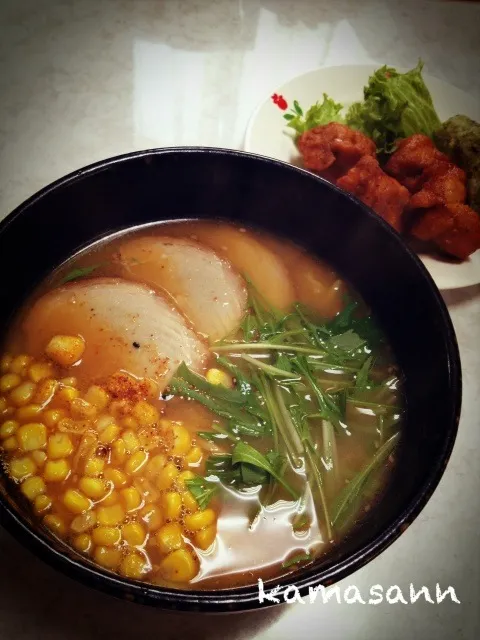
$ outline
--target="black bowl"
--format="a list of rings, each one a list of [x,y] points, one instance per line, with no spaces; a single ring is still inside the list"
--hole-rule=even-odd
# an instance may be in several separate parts
[[[331,584],[362,566],[391,544],[418,514],[435,489],[445,469],[456,436],[461,402],[461,369],[454,330],[441,296],[423,265],[386,223],[364,205],[325,181],[291,165],[244,153],[214,149],[176,148],[133,153],[92,165],[50,185],[19,207],[0,224],[0,273],[4,274],[4,284],[0,289],[0,336],[28,294],[49,272],[85,245],[118,229],[155,221],[191,218],[221,218],[264,228],[296,242],[328,262],[357,289],[376,314],[389,339],[405,377],[407,413],[396,471],[379,507],[373,510],[362,526],[328,558],[274,583],[283,586],[294,583],[305,594],[310,586]],[[96,567],[33,524],[13,485],[2,475],[0,486],[0,522],[39,556],[72,577],[119,597],[171,609],[211,611],[231,611],[267,606],[272,602],[259,603],[257,585],[221,591],[188,591],[157,588],[119,578]]]

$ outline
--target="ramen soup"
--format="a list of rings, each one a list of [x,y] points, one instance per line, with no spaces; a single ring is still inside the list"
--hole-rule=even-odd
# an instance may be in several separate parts
[[[218,222],[186,222],[137,228],[100,241],[64,264],[38,289],[12,325],[1,360],[0,389],[0,431],[3,466],[40,524],[90,561],[124,577],[177,588],[227,588],[281,576],[331,552],[378,499],[392,469],[400,428],[402,400],[397,369],[384,335],[358,296],[331,269],[284,240]]]

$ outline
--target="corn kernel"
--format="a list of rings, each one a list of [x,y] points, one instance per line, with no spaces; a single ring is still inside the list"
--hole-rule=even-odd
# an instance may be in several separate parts
[[[77,387],[78,381],[76,377],[74,376],[68,376],[70,377],[65,377],[61,379],[60,378],[60,383],[62,386],[71,387]]]
[[[85,342],[81,336],[55,335],[50,341],[46,347],[45,350],[46,355],[58,364],[64,367],[69,367],[81,359],[85,349]]]
[[[55,534],[60,537],[64,536],[66,532],[66,527],[64,522],[62,518],[55,514],[47,514],[43,519],[43,524]]]
[[[8,404],[6,398],[2,396],[1,398],[0,396],[0,415],[3,415],[8,408],[9,410]]]
[[[191,437],[189,432],[182,424],[178,423],[174,423],[172,426],[173,436],[174,437],[173,444],[171,451],[174,456],[182,456],[186,454],[190,450],[191,446]]]
[[[27,423],[18,428],[17,432],[17,436],[20,448],[26,451],[32,451],[36,449],[39,449],[45,446],[47,441],[46,427],[41,423]]]
[[[96,407],[98,411],[103,411],[106,407],[110,401],[110,397],[108,393],[101,387],[97,385],[91,385],[84,396],[85,400]]]
[[[161,553],[166,554],[177,549],[179,549],[185,544],[182,536],[182,530],[180,524],[175,522],[171,522],[163,525],[156,533],[156,541]]]
[[[182,491],[184,491],[188,490],[187,487],[186,482],[195,478],[196,477],[194,473],[190,470],[185,470],[180,473],[177,478],[176,483],[178,489]]]
[[[149,427],[153,425],[158,423],[160,416],[158,409],[148,402],[145,402],[145,400],[139,400],[133,408],[132,412],[132,416],[137,420],[139,425],[143,427]]]
[[[131,522],[122,526],[122,536],[125,541],[131,546],[140,546],[144,544],[146,537],[146,532],[144,528],[140,523],[136,522]]]
[[[25,405],[29,403],[33,396],[35,391],[35,383],[31,382],[24,382],[17,386],[10,392],[9,397],[10,400],[15,406],[20,407]]]
[[[76,536],[72,541],[73,547],[81,553],[87,553],[91,550],[92,544],[92,539],[88,534],[84,533]]]
[[[233,388],[233,382],[231,376],[223,370],[212,368],[207,371],[206,376],[207,381],[211,384],[216,385],[221,385],[228,388]]]
[[[96,416],[97,410],[95,406],[86,401],[81,398],[74,398],[70,404],[71,415],[75,419],[94,419]]]
[[[26,373],[28,366],[32,359],[30,356],[22,354],[15,357],[12,361],[9,368],[10,372],[23,376]]]
[[[4,439],[9,437],[15,434],[19,426],[17,421],[11,420],[7,420],[1,425],[0,430],[0,438]]]
[[[157,503],[160,499],[161,492],[150,482],[150,480],[144,477],[135,477],[133,481],[134,485],[140,493],[145,503]]]
[[[9,472],[12,477],[16,480],[21,481],[34,474],[36,470],[36,465],[34,461],[29,457],[14,458],[10,461],[9,468]]]
[[[119,426],[114,423],[110,423],[105,429],[103,429],[99,435],[99,441],[104,444],[109,444],[113,443],[113,441],[117,439],[120,432]]]
[[[125,506],[126,511],[129,512],[133,511],[139,508],[142,504],[142,496],[136,488],[132,487],[121,489],[120,494],[122,499]]]
[[[49,436],[47,446],[47,454],[49,458],[55,459],[67,457],[73,453],[74,446],[69,435],[66,433],[57,432]]]
[[[21,491],[28,499],[32,501],[39,495],[45,492],[46,488],[45,484],[42,478],[38,476],[32,476],[23,481],[21,485]]]
[[[125,516],[125,512],[123,508],[120,504],[115,504],[110,506],[102,506],[98,508],[97,517],[98,523],[103,526],[115,526],[119,524],[124,520]]]
[[[111,460],[112,464],[118,465],[122,464],[126,461],[127,455],[126,451],[127,451],[124,439],[120,438],[111,444]]]
[[[148,460],[148,454],[146,451],[138,450],[130,456],[125,465],[125,472],[130,475],[135,475],[139,473],[144,467]]]
[[[152,405],[145,401],[141,400],[135,404],[132,411],[132,415],[138,422],[142,426],[150,426],[158,423],[160,418],[158,410]]]
[[[18,442],[16,437],[15,436],[11,436],[2,441],[2,446],[5,451],[13,451],[17,449],[18,447]]]
[[[190,491],[187,491],[182,494],[182,499],[183,505],[186,511],[190,513],[192,513],[198,510],[198,504],[196,500],[192,494],[191,495]]]
[[[72,531],[78,534],[83,533],[93,528],[96,524],[97,519],[94,511],[91,510],[76,516],[72,521],[70,525]]]
[[[179,549],[172,552],[161,561],[159,569],[162,576],[165,580],[175,582],[187,582],[194,578],[198,571],[198,562],[187,549]]]
[[[44,479],[48,482],[61,482],[65,480],[70,474],[71,470],[69,463],[64,459],[57,460],[50,460],[46,462],[43,472]]]
[[[68,489],[65,493],[63,497],[63,503],[68,510],[76,514],[80,514],[90,509],[92,505],[90,500],[77,490],[75,489]]]
[[[57,380],[50,379],[44,379],[39,382],[36,389],[35,393],[33,397],[33,401],[38,404],[44,406],[50,402],[54,396],[58,386]]]
[[[165,517],[168,520],[174,520],[179,518],[181,513],[182,503],[181,495],[177,492],[169,492],[163,495],[162,505]]]
[[[119,571],[124,577],[131,579],[139,579],[148,572],[150,568],[145,558],[137,553],[130,553],[125,556],[120,564]]]
[[[102,505],[105,506],[110,506],[118,503],[120,499],[120,495],[119,494],[116,490],[111,490],[105,497],[102,501]]]
[[[107,427],[111,424],[115,424],[115,420],[112,415],[106,414],[101,414],[97,419],[95,424],[96,428],[99,432],[101,432]]]
[[[104,476],[105,480],[111,482],[115,488],[119,488],[125,486],[128,481],[126,474],[122,471],[118,469],[113,468],[109,468],[105,470]]]
[[[148,531],[153,532],[159,529],[163,522],[164,521],[162,512],[157,505],[150,504],[143,507],[140,512],[140,517],[147,527]]]
[[[110,404],[108,409],[110,414],[116,419],[120,420],[130,413],[131,409],[131,403],[125,399],[120,400],[113,400]]]
[[[194,445],[190,450],[185,457],[185,462],[189,465],[194,466],[198,466],[202,460],[203,456],[203,453],[200,447]]]
[[[53,428],[59,421],[65,417],[65,412],[61,409],[49,409],[43,413],[43,421],[45,425],[49,428]]]
[[[146,470],[146,475],[149,477],[156,477],[161,470],[165,467],[167,460],[166,456],[162,454],[158,454],[153,457],[149,460]]]
[[[127,430],[122,433],[122,439],[125,443],[126,449],[129,453],[133,453],[139,449],[140,443],[136,434],[131,430]]]
[[[41,495],[36,496],[34,500],[34,509],[37,514],[43,513],[49,509],[52,505],[52,499],[48,495],[44,494],[39,494]]]
[[[86,476],[79,479],[79,489],[89,498],[93,500],[99,500],[105,496],[107,492],[107,489],[104,481],[98,478],[94,478]]]
[[[42,406],[38,404],[29,404],[29,405],[21,407],[16,411],[15,416],[18,421],[23,422],[29,422],[40,419],[42,411]]]
[[[215,540],[217,531],[215,525],[211,525],[201,530],[196,532],[194,536],[194,542],[197,547],[203,550],[207,550],[211,546]]]
[[[159,473],[156,481],[156,485],[159,490],[169,489],[179,474],[177,467],[170,461]]]
[[[204,528],[214,523],[216,519],[216,515],[213,509],[207,508],[207,509],[185,516],[184,521],[185,527],[189,530],[194,532]]]
[[[92,534],[92,538],[93,542],[97,545],[101,545],[109,547],[117,545],[121,540],[121,533],[119,529],[114,527],[100,526],[93,530]]]
[[[84,471],[85,475],[93,477],[96,477],[102,474],[105,464],[105,460],[97,456],[96,456],[87,460],[85,464]]]
[[[51,364],[46,362],[37,362],[30,365],[28,372],[29,377],[32,382],[37,383],[46,378],[50,378],[54,375],[53,368]]]
[[[18,386],[21,382],[21,378],[18,374],[12,373],[8,373],[0,377],[0,391],[4,393],[8,392]]]
[[[65,407],[69,407],[72,401],[79,397],[79,392],[77,388],[71,387],[65,387],[60,388],[56,391],[55,396],[55,400],[60,404]]]
[[[13,357],[9,354],[5,354],[1,357],[0,362],[0,373],[7,373],[9,370],[10,364],[12,363]]]
[[[36,450],[32,452],[31,451],[31,456],[34,461],[38,467],[42,467],[45,463],[47,459],[47,456],[45,452],[40,450]]]
[[[122,557],[121,551],[118,549],[104,546],[100,546],[95,548],[94,557],[95,562],[107,569],[113,570],[117,568],[121,561]]]
[[[131,416],[126,416],[121,419],[120,423],[122,427],[123,428],[127,430],[137,430],[139,426],[137,421]]]

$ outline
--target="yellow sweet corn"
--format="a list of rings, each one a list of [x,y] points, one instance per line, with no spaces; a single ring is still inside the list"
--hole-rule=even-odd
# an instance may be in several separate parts
[[[130,522],[122,526],[122,536],[126,543],[131,546],[141,546],[144,544],[146,537],[146,532],[144,528],[140,523],[136,522]]]
[[[64,520],[59,516],[55,514],[47,514],[43,519],[43,524],[55,534],[60,537],[64,536],[66,532],[66,526]]]
[[[115,527],[101,526],[96,528],[92,532],[92,538],[93,542],[97,545],[102,545],[107,547],[111,547],[117,545],[121,540],[121,534],[120,529]]]
[[[19,425],[17,421],[11,420],[6,420],[0,427],[0,438],[4,439],[13,436],[17,430]]]
[[[211,546],[215,540],[217,531],[215,525],[211,525],[201,530],[196,532],[194,536],[194,542],[197,547],[203,550],[207,550]]]
[[[59,459],[57,460],[48,460],[45,464],[43,471],[43,475],[44,479],[48,482],[61,482],[65,480],[69,475],[71,471],[70,464],[64,459]]]
[[[73,513],[77,514],[81,514],[86,511],[90,509],[92,505],[91,501],[86,497],[79,491],[75,489],[67,489],[63,497],[63,503],[67,509]]]
[[[125,577],[131,579],[141,579],[149,570],[149,566],[144,556],[137,553],[128,553],[123,559],[120,565],[119,572]]]
[[[16,434],[20,448],[26,451],[31,451],[42,448],[47,444],[47,435],[45,425],[42,423],[28,423],[19,427]]]
[[[168,492],[163,495],[162,504],[164,515],[167,520],[175,520],[179,518],[181,513],[182,505],[182,499],[180,493],[176,492]]]
[[[132,487],[121,489],[120,494],[122,499],[125,506],[126,511],[129,512],[133,511],[139,508],[142,504],[142,496],[136,488]]]
[[[49,458],[54,459],[65,458],[71,455],[74,449],[74,447],[69,434],[58,432],[49,436],[47,444],[47,454]]]
[[[216,515],[212,508],[208,508],[201,511],[198,511],[192,514],[185,516],[184,521],[185,527],[189,530],[194,532],[204,528],[214,523],[216,519]]]
[[[117,548],[108,547],[104,546],[100,546],[95,548],[94,555],[94,559],[97,563],[105,568],[112,570],[116,569],[120,563],[122,558],[121,551]]]
[[[99,500],[105,496],[107,492],[107,488],[103,479],[87,476],[83,476],[79,481],[78,485],[80,490],[89,498],[93,500]]]
[[[198,571],[198,563],[194,558],[191,552],[186,549],[179,549],[172,552],[161,561],[159,569],[161,575],[166,581],[184,583],[188,582],[194,578]]]
[[[48,357],[61,366],[68,367],[74,364],[81,359],[85,349],[85,342],[81,336],[55,335],[50,341],[46,347],[45,352]]]
[[[21,485],[21,491],[29,500],[33,501],[39,494],[45,493],[46,489],[45,483],[41,477],[37,476],[31,476],[24,480]]]
[[[163,515],[161,509],[156,505],[152,504],[148,504],[143,507],[140,512],[140,516],[142,520],[145,524],[149,532],[153,532],[158,530],[164,521]]]
[[[130,475],[135,475],[139,474],[147,462],[148,460],[148,454],[146,451],[138,450],[130,456],[125,465],[125,472]]]
[[[115,526],[121,524],[125,518],[125,512],[123,507],[119,504],[114,504],[110,506],[100,506],[97,511],[97,520],[100,525],[105,526]]]
[[[179,523],[173,522],[163,525],[157,532],[155,537],[156,539],[157,545],[161,553],[166,554],[178,549],[185,545],[182,534],[182,529]]]
[[[36,386],[33,382],[28,381],[22,383],[14,388],[9,395],[10,402],[17,407],[21,407],[28,404],[34,395]]]

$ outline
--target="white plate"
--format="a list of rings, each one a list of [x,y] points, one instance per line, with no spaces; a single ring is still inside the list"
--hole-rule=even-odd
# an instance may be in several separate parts
[[[271,96],[274,92],[284,97],[290,108],[296,98],[304,110],[321,99],[324,92],[335,100],[347,106],[355,101],[363,99],[363,88],[370,76],[380,65],[326,67],[306,73],[273,90],[270,95],[254,112],[247,128],[244,147],[247,151],[301,165],[300,159],[292,138],[291,131],[285,127],[286,123],[282,116],[285,112],[273,103]],[[419,255],[440,289],[460,288],[480,283],[480,250],[463,262],[448,262],[429,256]],[[457,88],[425,74],[424,78],[432,96],[437,113],[442,121],[457,114],[464,114],[480,122],[480,105],[470,96]]]

